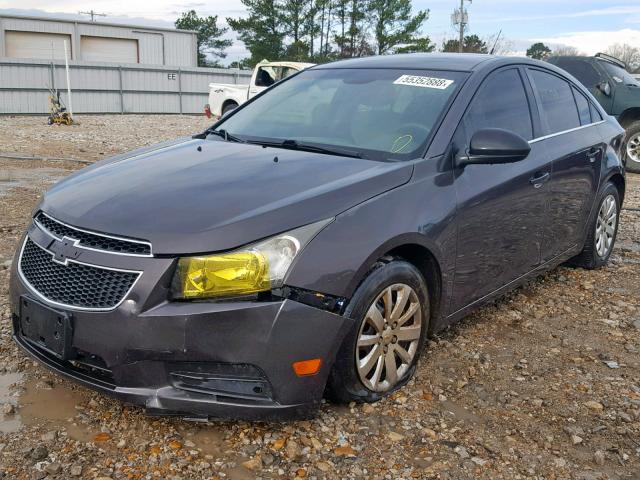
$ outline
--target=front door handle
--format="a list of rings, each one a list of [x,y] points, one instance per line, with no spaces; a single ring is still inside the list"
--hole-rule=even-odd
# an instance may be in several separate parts
[[[548,181],[550,177],[550,173],[548,172],[545,172],[541,173],[536,173],[536,175],[530,179],[530,183],[537,189],[542,187],[544,183]]]

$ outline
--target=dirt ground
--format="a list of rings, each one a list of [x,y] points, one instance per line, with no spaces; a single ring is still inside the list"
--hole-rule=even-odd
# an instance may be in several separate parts
[[[30,221],[30,213],[43,191],[55,181],[84,165],[68,159],[90,161],[146,144],[202,130],[208,121],[198,116],[84,116],[75,127],[48,127],[42,117],[0,118],[0,477],[26,479],[55,478],[163,478],[174,479],[315,478],[402,479],[419,478],[464,479],[640,479],[640,176],[630,175],[618,242],[609,266],[595,272],[561,267],[474,314],[430,342],[413,382],[390,398],[373,405],[324,405],[314,420],[274,424],[235,422],[197,424],[180,419],[148,418],[140,408],[128,406],[63,380],[27,358],[12,342],[8,298],[8,267],[19,237]]]

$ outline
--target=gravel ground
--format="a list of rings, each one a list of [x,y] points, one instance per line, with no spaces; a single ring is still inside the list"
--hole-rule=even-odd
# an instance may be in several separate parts
[[[64,159],[93,160],[138,146],[201,130],[208,122],[202,117],[154,116],[89,116],[80,118],[81,126],[47,127],[43,118],[0,118],[0,406],[0,475],[9,478],[112,478],[316,478],[407,479],[411,478],[564,479],[640,479],[640,176],[629,175],[627,196],[617,246],[609,266],[595,272],[561,267],[474,314],[430,342],[414,381],[391,397],[374,405],[323,405],[314,420],[271,424],[236,422],[198,424],[179,419],[152,418],[136,407],[128,406],[58,378],[23,355],[10,339],[7,263],[41,193],[55,180],[83,165]],[[49,160],[1,158],[6,155],[17,157],[42,156]]]

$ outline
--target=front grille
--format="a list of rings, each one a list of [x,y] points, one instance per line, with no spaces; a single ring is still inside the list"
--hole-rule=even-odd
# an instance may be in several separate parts
[[[36,223],[49,232],[60,239],[64,237],[68,237],[79,241],[78,245],[85,247],[109,252],[132,255],[147,256],[151,256],[151,246],[147,243],[131,240],[111,237],[74,228],[55,220],[42,212],[39,212],[35,218]]]
[[[22,252],[19,265],[20,270],[23,276],[33,289],[46,299],[61,305],[81,308],[105,310],[115,308],[124,298],[137,280],[140,273],[107,269],[95,266],[86,265],[69,261],[66,266],[53,261],[53,254],[42,248],[29,239],[27,239]]]

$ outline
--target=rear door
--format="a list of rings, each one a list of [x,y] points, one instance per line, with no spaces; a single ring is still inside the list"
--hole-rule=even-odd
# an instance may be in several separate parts
[[[544,131],[544,135],[533,140],[531,145],[542,144],[547,156],[554,161],[549,189],[549,204],[547,216],[542,223],[544,240],[542,252],[542,262],[549,261],[580,245],[583,239],[585,229],[598,186],[603,148],[603,142],[599,131],[591,117],[591,111],[588,99],[564,78],[546,70],[535,68],[529,68],[528,73],[534,92]]]
[[[455,185],[458,207],[458,229],[456,263],[451,312],[457,311],[534,269],[539,265],[542,240],[542,224],[546,210],[547,184],[552,166],[545,155],[544,146],[534,143],[529,156],[522,161],[509,164],[469,165],[455,171]],[[468,148],[470,140],[475,132],[484,128],[502,128],[518,134],[527,140],[533,139],[534,121],[537,129],[537,114],[532,114],[522,71],[516,66],[492,72],[485,80],[474,97],[454,136],[454,151]]]

